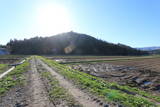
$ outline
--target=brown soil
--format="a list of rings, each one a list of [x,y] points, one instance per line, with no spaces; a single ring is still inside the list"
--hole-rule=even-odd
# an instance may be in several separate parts
[[[128,85],[136,87],[138,87],[147,91],[150,91],[156,94],[160,95],[160,58],[154,58],[152,59],[141,59],[125,61],[115,61],[102,63],[78,64],[74,64],[70,65],[73,69],[77,69],[80,71],[85,72],[92,75],[103,78],[108,81],[111,82],[116,82],[119,84],[124,85]]]
[[[55,107],[49,99],[48,94],[44,86],[43,81],[42,81],[40,76],[36,68],[35,61],[36,60],[32,60],[30,61],[31,65],[31,70],[24,74],[26,76],[24,76],[26,81],[24,85],[22,85],[14,87],[7,92],[7,93],[0,97],[0,107]]]
[[[12,64],[17,63],[21,60],[23,60],[21,58],[9,59],[4,58],[0,58],[0,64]]]
[[[0,96],[0,107],[26,107],[28,106],[28,102],[27,100],[29,97],[27,92],[28,88],[28,83],[26,82],[22,85],[21,85],[14,87],[10,90],[8,90],[10,91],[4,94],[5,95]],[[28,73],[28,72],[24,74],[26,76],[24,76],[26,80],[29,76]]]
[[[29,107],[54,107],[54,106],[50,100],[49,101],[49,97],[44,85],[41,79],[40,75],[37,70],[36,65],[36,63],[34,59],[32,59],[30,63],[31,63],[31,70],[30,74],[31,74],[29,81],[30,81],[29,87],[30,87],[28,91],[29,91],[30,96],[31,96],[29,100],[30,104],[29,102]]]
[[[69,81],[59,74],[54,70],[46,64],[40,60],[36,59],[33,58],[30,62],[30,64],[31,70],[25,73],[24,76],[26,81],[24,85],[16,86],[11,89],[6,93],[2,96],[0,96],[0,107],[80,107],[78,104],[82,105],[84,107],[100,107],[107,106],[110,104],[106,104],[105,102],[98,98],[88,93],[83,91],[75,86],[72,82]],[[43,71],[49,71],[59,82],[60,86],[61,86],[67,90],[70,95],[72,95],[74,99],[77,103],[77,106],[67,106],[65,101],[62,101],[57,104],[53,101],[55,100],[51,100],[48,92],[48,87],[50,87],[47,81],[48,80],[42,79],[41,74],[39,73]],[[110,105],[111,107],[118,106],[116,105]]]
[[[76,101],[77,101],[85,107],[103,107],[105,104],[106,106],[106,104],[98,99],[94,100],[96,99],[90,96],[89,95],[78,88],[71,82],[69,81],[59,74],[54,70],[48,66],[48,65],[43,62],[39,60],[37,61],[46,69],[50,72],[51,72],[52,75],[55,76],[55,77],[59,82],[61,86],[68,90],[69,93],[73,96]]]

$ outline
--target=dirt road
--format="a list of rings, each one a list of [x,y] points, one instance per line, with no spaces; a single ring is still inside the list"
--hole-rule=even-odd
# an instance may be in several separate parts
[[[70,82],[67,80],[62,76],[56,72],[46,64],[40,60],[38,58],[37,62],[41,64],[44,68],[50,72],[51,72],[52,75],[55,76],[55,77],[59,82],[61,86],[68,90],[69,93],[73,95],[76,101],[80,101],[78,102],[83,105],[85,107],[103,107],[104,105],[103,103],[99,101],[100,102],[93,101],[93,98],[92,98],[88,95],[76,87]]]
[[[36,64],[37,66],[35,59],[33,59],[29,62],[31,63],[31,70],[30,85],[29,92],[31,97],[30,102],[28,107],[54,107],[52,103],[49,99],[48,93],[47,92],[42,81],[40,77],[40,74],[38,72],[36,66],[37,68]]]
[[[25,73],[24,74],[25,83],[24,85],[16,86],[10,89],[7,93],[2,96],[0,96],[0,107],[82,107],[80,106],[87,107],[102,107],[106,106],[107,107],[107,104],[96,97],[86,92],[85,92],[78,88],[71,82],[66,79],[55,71],[54,68],[49,67],[49,66],[39,59],[33,58],[30,61],[30,70]],[[47,80],[43,79],[41,73],[44,72],[50,72],[53,77],[54,78],[58,81],[60,86],[66,90],[67,90],[67,93],[73,97],[73,102],[76,102],[76,106],[70,106],[66,105],[67,103],[62,99],[60,103],[58,105],[56,102],[56,105],[53,98],[52,100],[48,90],[49,84],[45,81]]]

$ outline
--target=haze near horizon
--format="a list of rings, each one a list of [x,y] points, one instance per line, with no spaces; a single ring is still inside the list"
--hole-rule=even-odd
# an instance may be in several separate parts
[[[0,11],[1,15],[0,20],[0,35],[1,33],[0,40],[0,44],[6,44],[9,40],[14,38],[18,39],[29,38],[37,36],[51,36],[60,33],[71,31],[79,32],[80,33],[84,33],[109,42],[116,43],[120,43],[135,47],[160,46],[160,41],[159,43],[160,37],[160,12],[159,14],[160,9],[159,4],[160,6],[160,0],[129,0],[131,1],[125,0],[75,0],[26,0],[28,1],[22,0],[16,0],[12,1],[8,0],[0,0]]]

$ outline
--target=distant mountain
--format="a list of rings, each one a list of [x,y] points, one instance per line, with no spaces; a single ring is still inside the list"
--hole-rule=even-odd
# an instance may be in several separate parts
[[[66,32],[68,33],[64,33],[56,35],[49,37],[35,37],[30,39],[18,40],[11,40],[7,45],[8,49],[10,50],[11,54],[45,54],[64,55],[142,55],[147,54],[147,52],[138,50],[122,44],[117,44],[109,43],[105,41],[101,40],[99,40],[91,36],[74,32]]]
[[[160,45],[159,47],[157,46],[153,46],[155,47],[149,47],[137,48],[137,49],[145,51],[151,51],[155,50],[160,49]]]

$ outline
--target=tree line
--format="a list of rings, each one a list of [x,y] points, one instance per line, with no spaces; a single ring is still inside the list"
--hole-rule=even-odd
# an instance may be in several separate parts
[[[36,37],[28,39],[21,40],[17,40],[15,39],[8,42],[6,46],[12,55],[13,54],[30,54],[49,55],[47,54],[54,55],[144,55],[148,54],[147,52],[138,50],[122,44],[115,44],[111,43],[101,40],[95,38],[91,36],[74,32],[66,32],[68,33],[64,33],[56,35],[49,37]]]

